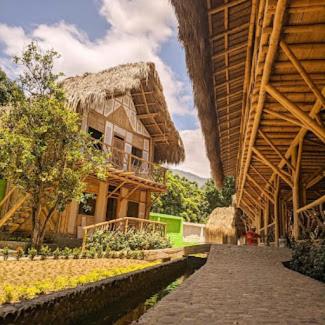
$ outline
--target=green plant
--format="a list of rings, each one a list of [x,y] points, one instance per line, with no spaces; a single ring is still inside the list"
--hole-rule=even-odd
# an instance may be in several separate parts
[[[61,253],[65,259],[69,259],[70,255],[71,257],[72,251],[69,247],[65,247],[61,252]]]
[[[290,263],[290,267],[294,270],[309,276],[315,279],[325,282],[325,239],[317,242],[310,241],[298,242],[294,242],[292,247],[293,251],[292,255],[292,259]]]
[[[81,249],[79,248],[75,248],[72,250],[72,254],[74,259],[79,259],[81,254]]]
[[[19,246],[19,247],[16,248],[16,253],[15,251],[17,261],[20,260],[21,256],[22,258],[24,254],[24,252],[23,248]]]
[[[7,259],[8,261],[9,255],[9,249],[8,247],[4,247],[2,250],[3,259],[6,261]]]
[[[32,247],[28,249],[28,257],[31,259],[29,260],[34,260],[35,256],[37,256],[37,250],[33,247]]]
[[[21,66],[20,75],[17,79],[17,84],[20,92],[10,92],[10,96],[5,96],[0,102],[5,102],[9,109],[1,110],[0,119],[1,130],[0,135],[1,148],[0,153],[0,174],[13,185],[21,188],[23,192],[30,195],[29,204],[31,208],[32,232],[32,246],[38,248],[42,245],[48,224],[54,216],[56,211],[63,211],[72,199],[81,200],[84,192],[86,176],[95,171],[98,178],[105,179],[107,175],[107,153],[95,148],[99,141],[93,139],[89,133],[79,130],[80,115],[68,107],[64,92],[58,80],[62,74],[53,72],[54,60],[59,57],[58,53],[52,50],[42,51],[36,43],[32,42],[27,46],[21,57],[15,57],[13,61]],[[48,209],[43,219],[39,212],[44,205]]]
[[[94,259],[96,256],[96,249],[94,248],[89,248],[91,249],[87,250],[87,258],[89,258]]]
[[[59,259],[59,258],[61,254],[61,252],[59,248],[57,248],[53,251],[52,255],[53,253],[53,257],[55,260]]]
[[[43,245],[40,250],[39,253],[40,257],[41,255],[41,260],[45,260],[49,255],[50,257],[51,252],[50,248],[46,245]]]

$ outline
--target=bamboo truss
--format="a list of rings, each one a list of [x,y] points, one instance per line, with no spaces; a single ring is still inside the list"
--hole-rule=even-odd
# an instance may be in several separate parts
[[[207,9],[214,83],[214,95],[218,121],[217,125],[220,138],[221,158],[225,174],[236,175],[237,191],[237,204],[255,225],[259,224],[259,211],[264,211],[264,232],[274,227],[274,238],[276,243],[286,233],[290,233],[297,239],[308,227],[310,221],[304,222],[299,216],[303,212],[316,207],[323,209],[325,190],[324,172],[325,168],[325,20],[325,2],[316,0],[291,0],[213,1],[207,0]],[[273,222],[270,217],[270,204],[273,205]],[[293,216],[293,225],[287,217],[291,212]]]

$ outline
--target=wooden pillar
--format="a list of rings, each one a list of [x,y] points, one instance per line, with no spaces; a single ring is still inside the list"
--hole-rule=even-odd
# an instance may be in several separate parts
[[[72,200],[66,212],[68,219],[68,233],[72,234],[76,234],[76,224],[79,206],[79,204],[76,200]]]
[[[117,218],[122,218],[127,217],[128,200],[124,198],[128,196],[128,189],[124,187],[122,187],[120,191],[121,198],[119,200],[117,210]]]
[[[299,209],[300,205],[300,169],[302,152],[303,138],[293,150],[292,155],[292,162],[295,168],[295,172],[293,172],[293,186],[292,191],[293,213],[293,236],[297,241],[299,238],[300,233],[299,224],[299,215],[297,210]]]
[[[102,180],[99,184],[99,191],[97,197],[96,205],[95,218],[95,224],[98,223],[105,222],[106,220],[107,199],[108,189],[108,182],[102,182]]]
[[[89,113],[86,111],[85,110],[82,116],[81,125],[81,130],[87,132],[88,128],[88,117]]]
[[[265,240],[265,244],[267,244],[268,229],[269,213],[269,201],[266,197],[266,201],[264,211],[264,232]]]
[[[262,235],[260,234],[261,222],[261,210],[260,208],[256,216],[257,222],[256,221],[257,234]],[[258,244],[260,244],[260,238],[258,238]]]
[[[275,244],[277,248],[279,245],[279,205],[279,178],[277,175],[275,178],[275,183],[274,202],[274,215],[275,233]]]

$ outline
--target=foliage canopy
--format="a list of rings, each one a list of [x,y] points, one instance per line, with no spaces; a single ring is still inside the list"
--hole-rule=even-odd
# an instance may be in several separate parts
[[[62,211],[72,199],[81,200],[85,186],[85,178],[95,170],[99,178],[106,178],[107,158],[104,153],[95,149],[95,143],[88,134],[80,130],[80,123],[78,114],[68,109],[63,91],[56,83],[60,75],[53,73],[53,60],[59,56],[55,51],[50,50],[43,53],[35,43],[31,43],[23,53],[21,57],[17,57],[13,60],[24,68],[18,82],[19,88],[26,96],[15,96],[7,102],[10,107],[0,116],[0,123],[2,131],[0,135],[0,174],[12,184],[18,187],[30,197],[29,204],[31,209],[33,230],[32,241],[34,246],[38,246],[42,243],[48,221],[52,218],[57,210]],[[44,207],[47,211],[45,217],[41,217],[41,213]]]

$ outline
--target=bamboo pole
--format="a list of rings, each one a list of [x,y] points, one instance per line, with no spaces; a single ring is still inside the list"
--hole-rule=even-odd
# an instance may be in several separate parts
[[[242,196],[246,178],[248,171],[252,155],[252,149],[254,145],[257,134],[258,129],[261,118],[265,100],[266,96],[265,86],[269,83],[273,63],[275,59],[276,54],[280,37],[287,2],[286,0],[279,0],[276,5],[275,14],[273,22],[273,29],[270,38],[269,45],[269,49],[266,56],[264,68],[261,83],[257,106],[256,105],[253,127],[251,134],[247,152],[247,158],[243,169],[241,175],[240,173],[239,179],[242,179],[240,188],[239,189],[239,195],[238,202],[240,202]]]
[[[302,153],[303,141],[300,141],[300,142],[293,152],[292,158],[296,170],[293,175],[292,199],[293,201],[293,219],[294,223],[293,228],[293,235],[296,240],[300,239],[299,238],[300,231],[299,226],[299,215],[298,211],[300,202],[300,170]]]
[[[288,46],[285,41],[281,40],[280,42],[280,46],[281,48],[294,66],[306,83],[315,95],[325,108],[325,100],[322,94],[310,78],[308,74],[304,68],[296,57],[292,51]],[[309,49],[308,47],[309,50],[310,46],[308,43]]]
[[[258,184],[248,173],[247,175],[247,179],[252,183],[265,195],[267,199],[271,200],[272,203],[273,201],[273,199],[271,194],[260,186],[260,184]]]
[[[322,196],[314,201],[298,209],[297,212],[300,213],[307,210],[315,207],[316,206],[323,204],[325,201],[325,195]]]
[[[275,234],[275,244],[278,248],[279,244],[279,218],[280,220],[279,211],[279,189],[280,183],[278,175],[275,179],[275,186],[276,190],[274,194],[274,216]]]
[[[325,143],[325,128],[316,123],[316,121],[303,111],[295,104],[289,100],[288,101],[287,97],[280,93],[279,91],[269,84],[265,86],[265,90],[284,107],[294,116],[302,122],[304,126],[314,133],[316,135]]]
[[[291,181],[288,177],[292,177],[286,173],[278,168],[278,167],[273,165],[259,150],[254,147],[253,146],[252,150],[264,163],[266,165],[270,167],[273,171],[273,172],[277,174],[291,187],[293,186]]]

